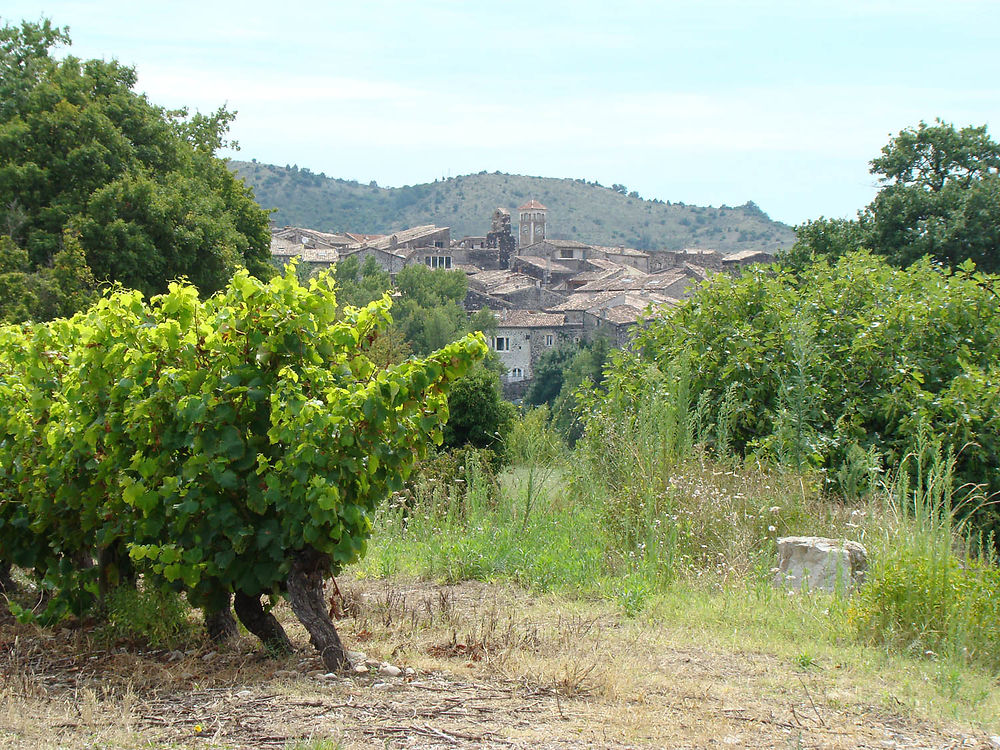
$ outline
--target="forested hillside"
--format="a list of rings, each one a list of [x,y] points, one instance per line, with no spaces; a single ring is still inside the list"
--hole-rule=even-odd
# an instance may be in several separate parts
[[[327,231],[383,233],[409,226],[431,223],[451,228],[454,239],[488,232],[490,215],[498,205],[512,210],[533,197],[549,207],[549,236],[605,245],[625,245],[642,249],[712,248],[725,252],[753,249],[774,251],[792,246],[795,238],[791,227],[772,220],[752,202],[738,207],[703,207],[644,199],[620,184],[610,188],[582,180],[545,178],[486,172],[395,189],[330,178],[303,168],[234,161],[230,165],[253,189],[262,207],[277,209],[272,218],[280,225],[296,225]]]

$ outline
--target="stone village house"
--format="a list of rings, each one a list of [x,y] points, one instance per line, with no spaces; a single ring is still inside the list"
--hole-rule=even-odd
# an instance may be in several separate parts
[[[272,229],[271,251],[274,262],[281,266],[294,256],[314,268],[326,268],[347,257],[372,258],[392,277],[407,265],[422,264],[434,269],[464,271],[469,279],[465,307],[470,311],[488,308],[494,312],[498,325],[489,343],[508,371],[502,382],[506,398],[520,399],[531,383],[539,357],[567,340],[577,342],[603,336],[615,347],[626,347],[638,322],[647,310],[672,306],[688,295],[691,287],[715,273],[734,271],[748,264],[773,262],[773,256],[754,250],[725,255],[710,249],[647,252],[623,247],[603,247],[572,240],[548,237],[548,208],[533,199],[518,208],[519,223],[515,234],[509,211],[500,207],[494,212],[489,234],[452,241],[449,228],[426,225],[404,229],[387,235],[325,232],[291,227]]]

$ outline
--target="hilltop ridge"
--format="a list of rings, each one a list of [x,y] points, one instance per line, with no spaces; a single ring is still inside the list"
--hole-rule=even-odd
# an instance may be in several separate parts
[[[497,205],[512,209],[533,198],[550,208],[549,237],[611,246],[622,245],[644,250],[679,250],[685,248],[713,248],[725,254],[752,249],[773,252],[790,247],[795,239],[793,228],[773,220],[751,201],[736,207],[707,207],[644,199],[619,184],[611,188],[580,179],[539,177],[483,172],[394,189],[329,177],[295,166],[277,166],[251,161],[230,161],[230,167],[253,188],[258,202],[265,208],[275,209],[271,219],[279,225],[295,225],[324,231],[386,233],[408,226],[431,223],[452,228],[452,238],[482,235],[489,229],[489,219]]]

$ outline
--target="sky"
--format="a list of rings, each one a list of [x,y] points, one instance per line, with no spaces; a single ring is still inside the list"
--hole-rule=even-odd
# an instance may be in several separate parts
[[[210,112],[224,105],[238,114],[230,133],[241,149],[223,156],[305,168],[329,176],[394,187],[486,170],[622,184],[646,197],[700,205],[739,205],[752,200],[773,218],[793,225],[820,217],[853,217],[878,190],[867,165],[898,131],[938,117],[957,126],[986,125],[995,140],[1000,136],[1000,3],[995,0],[612,0],[483,2],[479,0],[225,1],[3,0],[0,17],[5,23],[46,18],[70,30],[72,54],[82,58],[114,58],[137,69],[139,89],[158,105]]]

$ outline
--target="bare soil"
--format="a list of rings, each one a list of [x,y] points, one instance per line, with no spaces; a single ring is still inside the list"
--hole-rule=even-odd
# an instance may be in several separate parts
[[[0,747],[34,748],[147,747],[204,748],[544,748],[994,748],[987,728],[928,720],[892,698],[892,684],[876,685],[846,664],[827,664],[804,670],[769,653],[707,647],[651,624],[626,621],[598,604],[558,605],[505,587],[474,583],[446,587],[411,580],[341,582],[345,595],[335,603],[346,615],[338,624],[347,647],[365,651],[370,667],[364,674],[327,675],[303,631],[281,604],[276,610],[298,650],[293,656],[276,660],[260,653],[253,639],[244,637],[218,651],[205,641],[181,653],[120,643],[96,647],[92,629],[82,625],[47,631],[6,621],[0,624]],[[408,670],[397,678],[378,674],[383,662]]]

